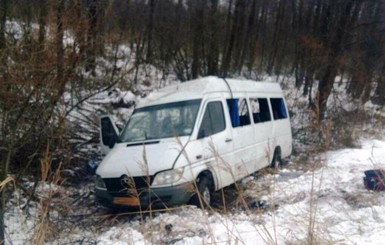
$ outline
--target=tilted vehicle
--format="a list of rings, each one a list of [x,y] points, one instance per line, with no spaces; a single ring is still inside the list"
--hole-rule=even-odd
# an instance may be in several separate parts
[[[281,163],[281,159],[290,155],[292,150],[292,138],[290,121],[284,97],[281,88],[277,83],[261,82],[213,77],[202,78],[169,86],[152,93],[138,104],[122,131],[119,133],[115,125],[108,116],[101,118],[102,126],[101,134],[102,150],[106,155],[96,170],[96,195],[97,201],[107,206],[148,207],[167,207],[187,203],[202,206],[211,202],[212,193],[270,165],[276,166]]]

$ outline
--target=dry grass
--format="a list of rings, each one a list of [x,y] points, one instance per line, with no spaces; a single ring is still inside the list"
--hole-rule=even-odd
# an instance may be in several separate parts
[[[7,185],[11,183],[12,183],[14,187],[15,185],[15,181],[13,177],[9,176],[8,176],[2,181],[0,181],[0,191],[1,191],[5,188],[6,188]]]
[[[49,146],[48,145],[41,161],[41,183],[48,183],[49,187],[44,194],[45,195],[40,197],[39,207],[37,221],[36,225],[33,239],[33,243],[39,245],[45,243],[47,239],[52,239],[54,236],[54,232],[56,232],[50,221],[50,213],[55,196],[57,192],[55,186],[59,186],[62,179],[60,175],[61,167],[61,163],[56,170],[52,171],[51,166],[52,162],[50,158]]]

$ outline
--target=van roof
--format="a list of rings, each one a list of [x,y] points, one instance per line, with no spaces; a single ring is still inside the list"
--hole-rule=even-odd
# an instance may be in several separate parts
[[[221,78],[213,76],[205,77],[180,83],[162,88],[151,93],[145,99],[141,101],[137,107],[141,107],[146,106],[181,101],[186,100],[201,99],[206,95],[210,93],[226,93],[230,96],[231,94],[229,88],[231,88],[232,93],[243,92],[252,92],[275,93],[283,93],[278,83],[271,83],[273,82],[246,80]]]

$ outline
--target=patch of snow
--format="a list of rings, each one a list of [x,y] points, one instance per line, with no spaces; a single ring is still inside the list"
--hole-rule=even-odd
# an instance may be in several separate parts
[[[134,234],[130,230],[133,226],[138,231],[142,228],[142,232],[135,233],[135,237],[130,237],[130,242],[118,244],[132,244],[131,241],[156,244],[176,239],[175,244],[264,244],[274,243],[281,244],[301,243],[309,239],[309,227],[313,227],[312,231],[315,239],[320,242],[328,242],[334,244],[380,244],[379,239],[385,237],[385,212],[382,211],[382,207],[385,203],[384,193],[371,192],[365,189],[363,183],[364,170],[373,168],[373,159],[385,159],[385,141],[377,140],[363,140],[361,149],[347,149],[326,152],[319,161],[324,161],[322,168],[305,172],[301,171],[284,170],[275,175],[268,175],[257,180],[248,179],[242,184],[248,184],[252,181],[254,185],[272,185],[273,190],[268,197],[270,203],[278,204],[278,208],[261,214],[252,210],[246,213],[228,214],[208,214],[198,209],[190,208],[183,208],[179,211],[161,214],[141,225],[137,223],[123,224],[129,234]],[[116,233],[117,238],[110,234],[111,242],[116,241],[121,242],[119,233],[114,226],[107,234]],[[164,228],[164,224],[172,224],[174,228],[168,236]],[[106,242],[104,234],[99,237],[100,241]],[[377,166],[384,166],[385,162],[376,162]]]

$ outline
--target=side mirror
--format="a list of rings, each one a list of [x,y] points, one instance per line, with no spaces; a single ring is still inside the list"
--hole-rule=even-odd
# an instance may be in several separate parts
[[[113,122],[111,118],[109,116],[105,116],[100,119],[100,138],[102,150],[102,154],[106,154],[110,149],[112,149],[115,144],[118,140],[119,131],[118,130],[116,126]]]

